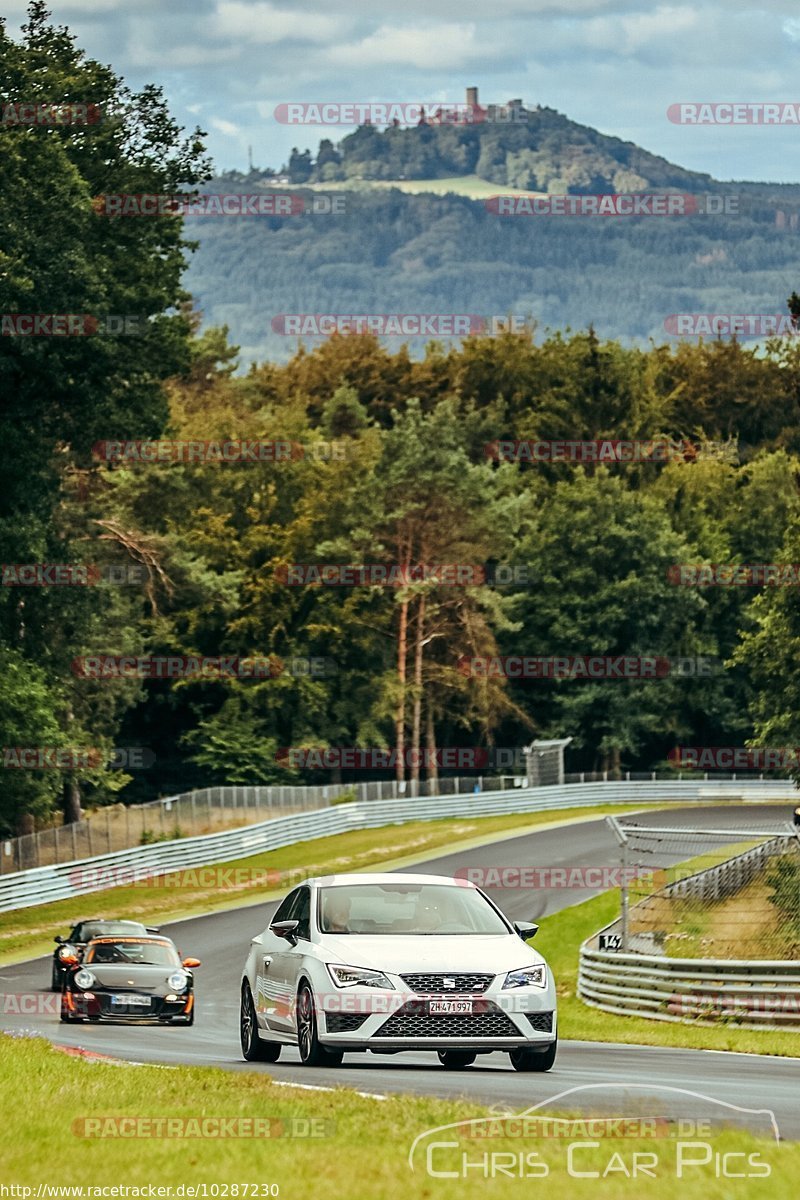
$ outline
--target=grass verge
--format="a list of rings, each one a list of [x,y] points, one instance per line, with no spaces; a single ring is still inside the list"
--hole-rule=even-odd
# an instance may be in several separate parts
[[[780,1200],[794,1198],[800,1169],[800,1145],[733,1130],[716,1132],[703,1139],[710,1145],[709,1161],[685,1169],[678,1182],[677,1165],[680,1154],[698,1161],[706,1156],[672,1139],[597,1140],[530,1137],[458,1138],[455,1149],[438,1149],[432,1159],[434,1170],[455,1172],[456,1178],[431,1177],[426,1170],[424,1147],[417,1152],[413,1174],[407,1161],[412,1141],[428,1129],[486,1115],[489,1110],[469,1102],[402,1096],[375,1101],[343,1088],[328,1092],[276,1086],[267,1074],[248,1070],[235,1074],[214,1068],[119,1066],[67,1057],[40,1039],[0,1037],[0,1089],[4,1098],[3,1183],[30,1188],[81,1188],[73,1194],[92,1200],[91,1188],[118,1188],[169,1188],[173,1196],[234,1197],[278,1195],[283,1200],[313,1193],[314,1200],[397,1200],[398,1196],[424,1200],[464,1200],[464,1196],[502,1197],[531,1190],[521,1179],[546,1179],[548,1194],[598,1200],[659,1200],[679,1193],[682,1200],[722,1200],[733,1195]],[[119,1136],[118,1118],[146,1119],[164,1118],[198,1122],[222,1118],[270,1120],[270,1136],[219,1137]],[[720,1176],[719,1155],[735,1151],[736,1183]],[[633,1154],[649,1154],[651,1176],[631,1178]],[[569,1141],[584,1143],[576,1148],[573,1169],[598,1175],[579,1179],[568,1171]],[[485,1163],[484,1170],[471,1167],[463,1178],[462,1154],[471,1163]],[[310,1127],[324,1136],[296,1136]],[[501,1163],[505,1173],[483,1177]],[[459,1136],[450,1131],[442,1136],[453,1142]],[[101,1117],[94,1127],[84,1122]]]

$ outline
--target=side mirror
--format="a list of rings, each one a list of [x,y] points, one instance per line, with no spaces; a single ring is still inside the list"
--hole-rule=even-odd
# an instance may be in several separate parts
[[[278,937],[284,938],[293,945],[297,944],[296,930],[299,925],[299,921],[295,920],[288,920],[276,922],[270,925],[270,930]]]
[[[535,936],[539,929],[539,925],[532,923],[518,923],[514,922],[514,927],[521,939],[525,941],[529,940]]]
[[[65,939],[60,935],[56,935],[53,940],[54,940],[54,942],[59,944],[63,943]]]
[[[195,968],[201,966],[201,962],[199,959],[192,957],[188,957],[182,960],[182,966],[188,968]]]

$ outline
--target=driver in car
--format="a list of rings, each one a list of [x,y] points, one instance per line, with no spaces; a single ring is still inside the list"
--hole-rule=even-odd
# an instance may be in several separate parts
[[[332,933],[345,933],[349,932],[348,926],[351,904],[349,897],[337,888],[332,895],[326,897],[325,910],[325,919],[326,931]]]
[[[439,905],[434,903],[422,901],[422,897],[418,905],[416,918],[418,927],[421,931],[429,932],[437,929],[441,926],[443,919]]]

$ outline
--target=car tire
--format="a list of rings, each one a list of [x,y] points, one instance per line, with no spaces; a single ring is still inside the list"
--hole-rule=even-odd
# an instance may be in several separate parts
[[[318,1041],[317,1022],[313,992],[307,983],[303,983],[299,990],[297,1000],[297,1034],[301,1063],[305,1066],[339,1066],[343,1058],[343,1051],[329,1050]]]
[[[51,973],[51,990],[54,992],[61,992],[62,988],[62,974],[58,967],[53,962]]]
[[[74,1019],[72,1015],[68,1011],[62,1007],[60,1014],[60,1021],[63,1023],[72,1023]]]
[[[240,1038],[242,1054],[246,1061],[263,1061],[274,1062],[278,1060],[281,1050],[280,1043],[265,1042],[259,1038],[256,1013],[249,983],[244,979],[241,990],[240,1017]],[[193,1019],[194,1009],[191,1015]]]
[[[438,1051],[439,1061],[444,1068],[450,1070],[460,1070],[472,1065],[475,1061],[477,1054],[473,1052],[454,1050]]]
[[[509,1056],[515,1070],[525,1072],[547,1072],[552,1068],[555,1062],[557,1051],[557,1041],[555,1041],[544,1050],[521,1049],[510,1051]]]

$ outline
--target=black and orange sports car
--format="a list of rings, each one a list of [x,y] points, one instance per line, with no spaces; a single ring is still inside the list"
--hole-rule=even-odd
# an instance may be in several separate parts
[[[99,1021],[194,1024],[194,983],[192,969],[201,965],[197,958],[182,959],[173,942],[164,936],[135,936],[100,936],[90,941],[80,961],[66,962],[67,970],[62,993],[61,1018],[62,1022]]]
[[[137,921],[123,920],[112,920],[105,918],[92,918],[79,921],[75,924],[67,937],[55,936],[54,941],[58,944],[52,958],[51,977],[51,989],[60,993],[69,960],[80,961],[89,942],[94,938],[105,935],[117,935],[158,934],[158,928],[148,927]]]

